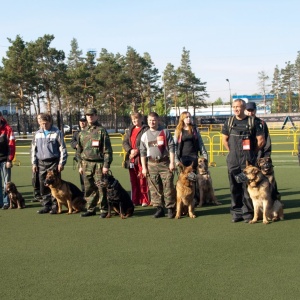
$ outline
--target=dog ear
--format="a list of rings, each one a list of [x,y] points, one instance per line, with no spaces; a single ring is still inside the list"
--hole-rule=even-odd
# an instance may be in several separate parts
[[[251,162],[247,160],[246,161],[246,167],[251,166],[252,166]]]

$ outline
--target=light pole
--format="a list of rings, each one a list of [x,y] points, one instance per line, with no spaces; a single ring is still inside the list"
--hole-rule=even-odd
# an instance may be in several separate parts
[[[230,102],[229,100],[230,104],[230,111],[232,116],[232,103],[231,90],[230,83],[229,79],[226,79],[226,81],[227,81],[229,85],[230,99],[229,98]]]

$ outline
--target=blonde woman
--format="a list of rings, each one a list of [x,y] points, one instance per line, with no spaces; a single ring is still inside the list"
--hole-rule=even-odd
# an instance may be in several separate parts
[[[178,124],[176,128],[174,136],[175,148],[175,162],[177,166],[180,161],[185,166],[189,166],[193,162],[194,164],[193,166],[196,171],[198,163],[198,155],[202,156],[208,160],[208,155],[201,136],[199,130],[192,122],[191,114],[186,111],[181,113]]]

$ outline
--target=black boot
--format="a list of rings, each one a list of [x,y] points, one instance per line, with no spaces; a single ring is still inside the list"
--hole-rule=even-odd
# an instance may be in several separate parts
[[[153,216],[154,218],[158,218],[166,216],[165,215],[163,207],[157,207],[157,211],[156,212]]]
[[[88,211],[84,213],[81,214],[81,217],[85,217],[92,216],[96,215],[96,211],[95,210],[93,211]]]
[[[175,209],[173,208],[168,208],[168,218],[171,219],[175,217]]]

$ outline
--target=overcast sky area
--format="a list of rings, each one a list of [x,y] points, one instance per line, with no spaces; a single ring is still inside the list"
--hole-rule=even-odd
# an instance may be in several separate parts
[[[205,1],[195,0],[178,1],[174,0],[114,0],[91,0],[87,1],[71,0],[16,0],[12,1],[1,1],[0,36],[0,58],[5,57],[10,44],[6,38],[15,39],[19,34],[26,43],[48,34],[52,34],[56,37],[50,46],[64,51],[67,57],[70,51],[70,41],[76,37],[80,49],[85,53],[91,49],[96,50],[98,55],[103,47],[114,54],[119,53],[125,55],[129,45],[141,55],[145,52],[149,53],[153,62],[162,74],[167,64],[170,63],[179,68],[183,46],[190,52],[191,69],[202,82],[207,82],[207,90],[210,95],[208,101],[214,101],[220,96],[224,102],[228,102],[230,93],[239,95],[259,93],[258,72],[265,71],[272,82],[274,67],[285,68],[285,62],[294,62],[300,49],[300,23],[299,18],[300,0],[226,0]]]

